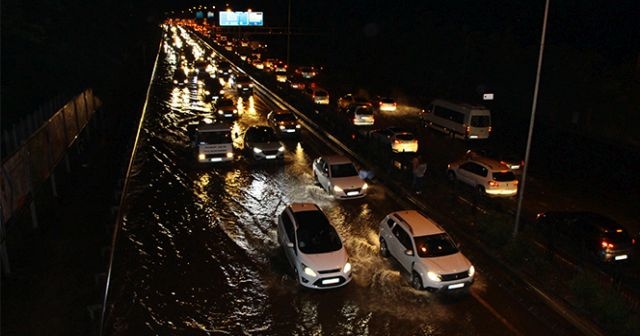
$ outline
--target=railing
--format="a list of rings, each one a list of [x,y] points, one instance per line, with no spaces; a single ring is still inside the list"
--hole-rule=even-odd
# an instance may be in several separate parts
[[[0,170],[0,255],[2,259],[3,271],[8,272],[8,261],[6,256],[5,235],[5,224],[13,217],[16,212],[24,206],[34,190],[47,180],[51,181],[54,194],[56,194],[55,169],[67,157],[67,151],[85,127],[98,108],[102,105],[101,101],[94,95],[92,89],[87,89],[69,101],[25,139],[4,137],[3,141],[12,140],[13,146],[4,145],[5,148],[13,148],[3,160]],[[37,227],[34,204],[30,202],[33,226]]]

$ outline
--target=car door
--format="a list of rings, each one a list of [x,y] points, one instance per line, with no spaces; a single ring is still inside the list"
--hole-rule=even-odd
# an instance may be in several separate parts
[[[413,255],[406,255],[407,250],[413,251],[413,246],[412,241],[410,236],[403,227],[397,224],[393,227],[392,231],[393,237],[394,235],[393,253],[392,253],[405,270],[410,272],[412,268],[413,260]]]
[[[291,266],[295,268],[295,263],[297,256],[297,249],[295,235],[295,230],[293,222],[289,213],[286,209],[282,214],[280,218],[281,223],[278,228],[278,237],[283,248],[286,256]],[[293,243],[293,247],[289,247],[289,243]]]
[[[327,190],[329,183],[329,171],[327,162],[322,158],[320,158],[316,161],[315,165],[316,169],[316,174],[318,181],[322,187],[323,189]]]
[[[473,184],[474,177],[476,173],[477,169],[477,165],[474,163],[469,161],[464,163],[459,167],[459,168],[457,172],[458,178],[461,181],[467,184]]]

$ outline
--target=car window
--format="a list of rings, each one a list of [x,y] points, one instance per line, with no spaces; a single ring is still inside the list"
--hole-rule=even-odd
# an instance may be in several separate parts
[[[306,254],[326,253],[336,251],[342,249],[342,243],[336,231],[321,211],[304,211],[293,214],[299,226],[296,232],[298,247],[300,251]]]
[[[289,241],[295,243],[295,239],[294,232],[293,224],[289,215],[285,210],[282,214],[281,216],[286,235],[287,235]]]
[[[394,224],[394,220],[392,219],[388,219],[386,224],[388,224],[386,225],[390,228],[392,228],[393,224]]]
[[[400,225],[396,225],[392,230],[392,232],[396,237],[400,243],[404,246],[405,249],[413,249],[412,246],[411,239],[409,235]]]
[[[372,109],[371,109],[367,107],[359,107],[355,109],[355,113],[361,115],[372,115],[373,113]]]
[[[471,117],[470,124],[473,127],[487,127],[491,126],[491,123],[490,116],[486,115],[476,115]]]
[[[197,142],[200,144],[206,144],[227,143],[231,143],[231,132],[227,131],[216,131],[212,132],[198,132],[198,138]]]
[[[286,114],[276,114],[274,118],[277,121],[295,121],[296,119],[295,115],[288,113],[284,113]]]
[[[456,245],[446,233],[442,233],[440,234],[416,237],[414,238],[417,250],[417,254],[421,257],[425,258],[430,257],[437,257],[449,255],[453,254],[458,253],[458,249]]]
[[[352,163],[344,163],[340,164],[337,164],[331,165],[330,170],[331,168],[331,177],[337,178],[354,176],[358,176],[358,173],[356,169]]]
[[[493,172],[492,174],[493,180],[501,182],[505,182],[517,180],[514,173],[509,171],[510,172]]]
[[[460,169],[474,173],[477,173],[474,170],[474,164],[471,162],[467,162],[460,165]]]
[[[246,138],[247,141],[258,142],[270,142],[277,141],[275,134],[271,128],[265,127],[259,128],[251,128],[247,131]]]
[[[414,140],[414,136],[411,134],[403,133],[405,134],[398,134],[396,137],[396,139],[404,141],[409,141]]]

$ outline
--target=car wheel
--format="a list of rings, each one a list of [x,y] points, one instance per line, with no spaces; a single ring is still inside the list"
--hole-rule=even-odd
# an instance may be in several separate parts
[[[411,284],[412,282],[412,287],[417,290],[422,290],[423,288],[422,280],[420,276],[417,272],[413,271],[412,274],[412,279]]]
[[[457,179],[456,176],[455,172],[451,171],[450,170],[447,174],[448,179],[451,183],[455,183]]]
[[[297,267],[294,267],[294,273],[296,284],[299,286],[301,286],[301,282],[299,273]]]
[[[482,186],[477,186],[476,191],[477,189],[478,194],[481,196],[485,195],[486,191],[486,189]]]
[[[380,241],[380,253],[382,257],[388,258],[390,254],[385,240],[381,236]]]

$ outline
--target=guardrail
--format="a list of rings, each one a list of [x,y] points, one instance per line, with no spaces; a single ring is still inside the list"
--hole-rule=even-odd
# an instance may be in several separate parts
[[[55,169],[64,159],[68,172],[70,169],[67,152],[68,148],[73,145],[79,135],[85,128],[97,110],[101,107],[102,103],[93,93],[92,89],[87,89],[69,101],[31,134],[15,149],[11,155],[3,159],[0,171],[0,254],[3,273],[9,273],[9,266],[6,248],[6,230],[5,225],[16,213],[28,203],[30,207],[33,227],[37,228],[38,224],[34,200],[29,201],[34,190],[46,181],[50,180],[53,193],[57,197],[57,190],[55,178]]]

